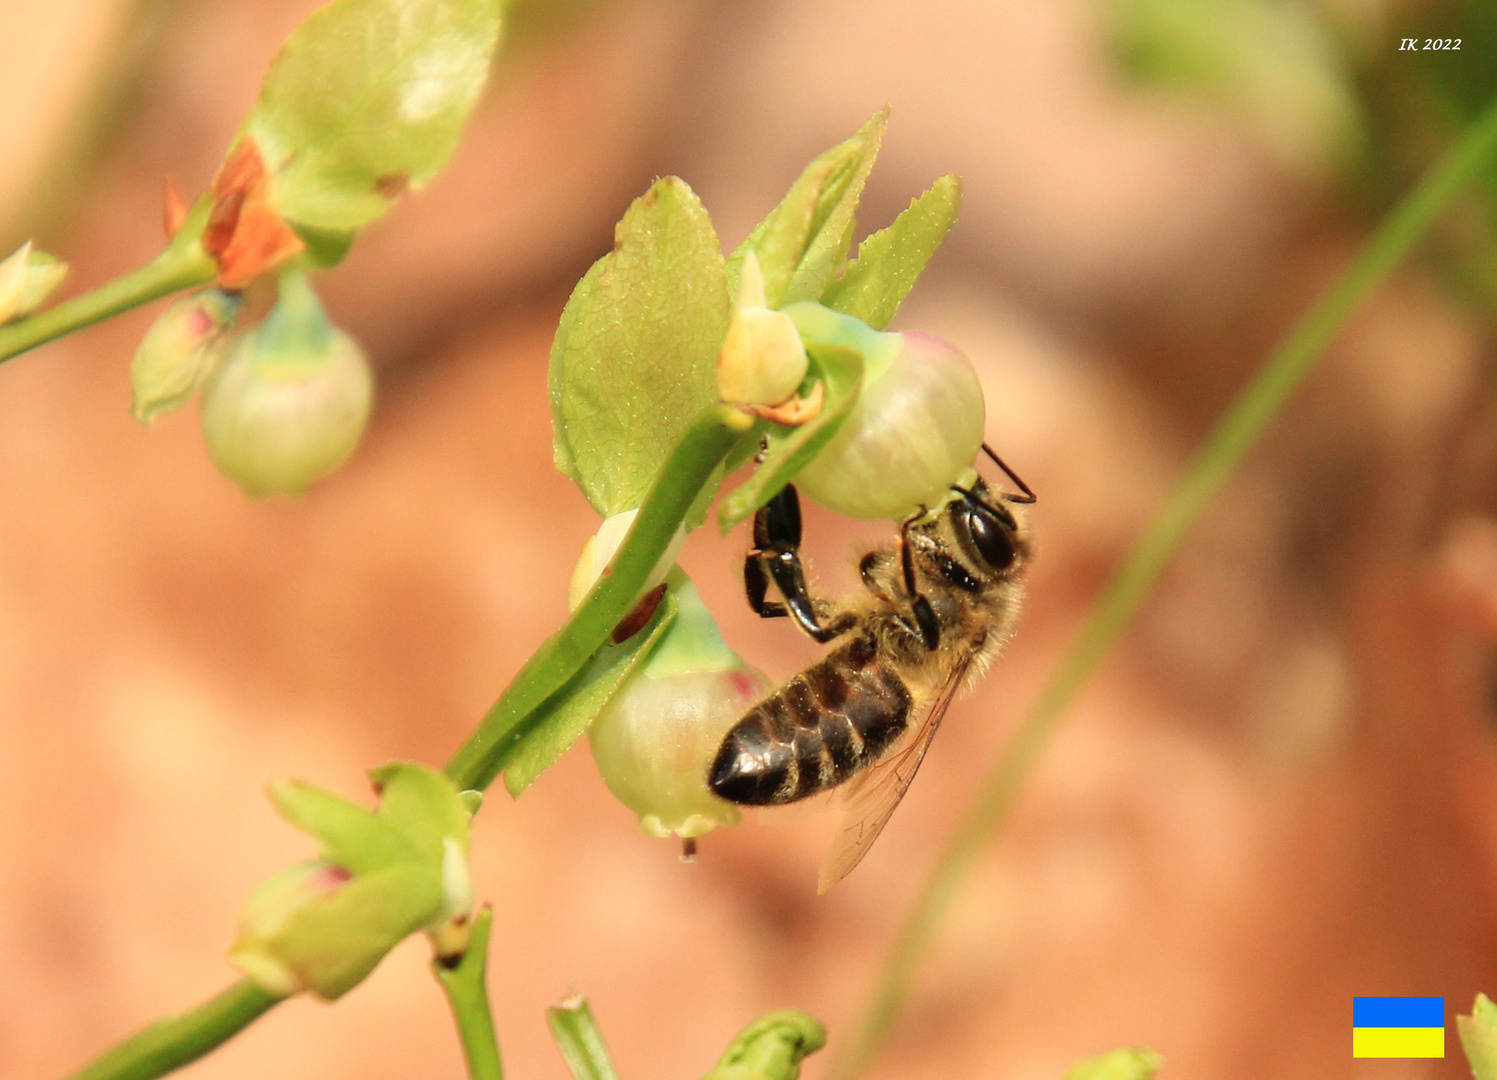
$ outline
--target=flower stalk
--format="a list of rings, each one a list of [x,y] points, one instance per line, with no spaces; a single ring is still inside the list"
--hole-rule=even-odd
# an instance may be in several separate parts
[[[546,700],[566,685],[608,639],[614,628],[627,614],[701,492],[726,456],[753,427],[753,417],[736,408],[719,403],[706,408],[686,431],[662,469],[613,561],[564,625],[526,663],[471,736],[447,764],[446,771],[462,789],[484,790],[498,775],[531,726],[526,723]]]

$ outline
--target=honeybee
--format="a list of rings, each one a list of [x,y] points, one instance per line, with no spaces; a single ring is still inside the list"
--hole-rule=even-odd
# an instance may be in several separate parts
[[[813,639],[833,646],[827,655],[756,704],[725,736],[711,768],[708,784],[719,797],[744,805],[775,807],[843,787],[844,818],[820,874],[818,892],[824,892],[854,869],[877,838],[907,790],[946,711],[959,690],[975,682],[1009,636],[1018,614],[1031,543],[1022,505],[1034,502],[1033,492],[986,446],[982,447],[1023,494],[994,494],[980,478],[969,488],[952,485],[953,497],[934,514],[922,510],[902,523],[898,542],[870,550],[858,564],[864,592],[833,603],[810,598],[798,552],[801,530],[798,497],[789,485],[755,515],[753,548],[745,560],[745,584],[750,606],[763,617],[791,616]],[[766,600],[772,582],[784,602]]]

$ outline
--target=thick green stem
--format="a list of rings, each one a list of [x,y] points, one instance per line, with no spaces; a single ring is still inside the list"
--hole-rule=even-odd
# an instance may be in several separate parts
[[[445,770],[461,787],[482,790],[502,771],[508,758],[526,734],[541,704],[573,679],[629,611],[704,486],[732,448],[753,426],[752,417],[728,405],[716,404],[703,411],[673,450],[613,562],[566,624],[542,645],[483,719],[475,732],[449,762]]]
[[[618,1080],[608,1050],[585,999],[579,995],[575,995],[548,1010],[547,1018],[554,1040],[575,1080]]]
[[[493,909],[486,905],[475,919],[467,948],[455,966],[449,966],[440,958],[433,961],[432,969],[447,995],[457,1026],[471,1080],[503,1080],[503,1070],[486,985],[486,964]]]
[[[72,1075],[68,1080],[153,1080],[200,1058],[236,1034],[283,999],[266,992],[248,980],[241,981],[187,1013],[159,1021],[144,1029]]]
[[[1072,700],[1127,625],[1188,532],[1243,455],[1253,445],[1338,332],[1350,313],[1410,250],[1456,194],[1497,152],[1497,103],[1492,104],[1464,137],[1391,212],[1335,286],[1304,316],[1219,422],[1170,499],[1150,524],[1087,617],[1083,629],[1041,691],[963,817],[887,953],[871,997],[831,1073],[838,1080],[848,1080],[862,1072],[883,1043],[940,926],[996,827],[1002,824],[1040,754]]]
[[[72,298],[42,312],[0,327],[0,363],[72,332],[178,291],[211,282],[217,273],[216,265],[196,240],[174,243],[154,260],[89,292]]]

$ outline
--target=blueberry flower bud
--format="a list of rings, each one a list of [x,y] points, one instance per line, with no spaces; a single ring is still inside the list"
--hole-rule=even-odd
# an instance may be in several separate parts
[[[917,331],[895,334],[874,332],[858,321],[813,304],[797,304],[788,309],[809,338],[858,348],[866,360],[863,389],[851,412],[831,440],[794,479],[800,492],[835,511],[859,519],[903,519],[923,507],[933,511],[950,498],[950,485],[969,477],[984,437],[985,408],[980,382],[969,359],[952,345],[932,334]]]
[[[333,470],[351,453],[361,437],[373,399],[373,375],[359,345],[329,323],[304,274],[292,270],[280,276],[280,300],[261,326],[244,335],[207,380],[202,401],[202,425],[209,452],[217,467],[252,496],[303,493],[313,481]]]
[[[1469,1064],[1476,1080],[1497,1080],[1497,1006],[1484,994],[1478,993],[1469,1016],[1463,1015],[1457,1016],[1458,1033]]]
[[[131,368],[133,395],[133,416],[143,424],[149,424],[157,415],[176,409],[186,401],[216,364],[227,332],[240,308],[239,296],[215,288],[201,291],[176,301],[160,316],[147,332],[135,354]]]
[[[776,406],[789,400],[807,375],[808,359],[800,335],[789,316],[767,307],[762,273],[755,253],[750,251],[741,265],[739,291],[718,361],[718,386],[721,399],[736,404]]]
[[[318,837],[322,857],[292,868],[271,879],[251,896],[241,915],[239,933],[230,951],[230,960],[263,990],[281,997],[305,990],[333,1000],[359,983],[400,940],[419,929],[430,932],[441,956],[462,953],[473,899],[467,863],[470,819],[475,805],[440,772],[421,765],[397,762],[371,773],[381,797],[374,812],[308,785],[287,781],[271,786],[272,797],[288,820]]]
[[[64,279],[68,271],[68,265],[47,253],[34,250],[29,240],[15,252],[0,263],[0,324],[28,315],[40,306]]]
[[[615,694],[589,728],[589,742],[601,775],[614,796],[639,815],[642,830],[653,836],[692,839],[721,826],[735,825],[741,816],[737,807],[714,795],[707,786],[708,771],[726,732],[770,687],[767,678],[746,664],[725,644],[708,610],[685,575],[672,575],[678,615],[640,670]]]
[[[606,518],[595,535],[588,540],[570,579],[568,596],[570,608],[575,611],[617,553],[639,512],[636,508]],[[641,590],[641,594],[647,593],[665,580],[684,542],[686,534],[684,525],[680,527]]]

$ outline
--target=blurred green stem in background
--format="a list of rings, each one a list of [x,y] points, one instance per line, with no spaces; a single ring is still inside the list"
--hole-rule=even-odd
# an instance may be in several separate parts
[[[1168,501],[1151,522],[1088,615],[1080,633],[1039,694],[964,815],[887,952],[873,990],[855,1029],[845,1038],[830,1075],[836,1080],[849,1080],[864,1071],[887,1038],[918,971],[958,893],[984,851],[993,832],[1005,822],[1018,793],[1075,696],[1122,633],[1191,528],[1247,450],[1251,448],[1342,327],[1347,318],[1421,238],[1464,185],[1497,155],[1497,104],[1490,104],[1460,141],[1390,213],[1336,284],[1299,322],[1218,423]]]
[[[486,965],[493,910],[486,904],[475,918],[467,948],[454,966],[447,966],[440,957],[432,962],[432,969],[447,996],[454,1015],[468,1068],[470,1080],[503,1080],[503,1070],[486,985]]]
[[[72,1075],[68,1080],[152,1080],[198,1059],[226,1041],[283,999],[266,992],[248,980],[241,980],[213,998],[186,1013],[154,1023]]]
[[[48,148],[48,157],[32,178],[20,206],[0,224],[0,248],[9,251],[27,239],[38,239],[48,248],[71,225],[101,164],[124,134],[131,132],[131,119],[173,29],[180,26],[184,15],[202,0],[135,0],[128,11],[118,16],[116,28],[103,49],[57,139]]]
[[[548,1010],[547,1017],[550,1030],[574,1080],[618,1080],[608,1051],[586,1000],[580,995],[575,994]]]

